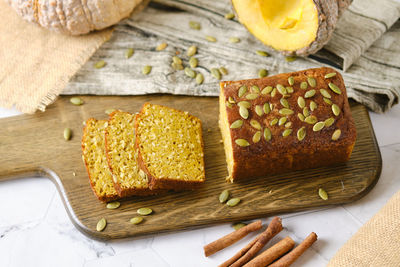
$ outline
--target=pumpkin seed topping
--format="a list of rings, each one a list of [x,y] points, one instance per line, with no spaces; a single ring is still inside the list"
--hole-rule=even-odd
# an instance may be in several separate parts
[[[232,19],[235,17],[234,13],[228,13],[224,15],[225,19],[231,20]]]
[[[333,83],[329,83],[328,85],[331,90],[337,94],[341,94],[341,91],[339,87]]]
[[[262,129],[261,128],[261,124],[257,121],[253,119],[251,120],[250,121],[250,125],[254,128],[258,130]]]
[[[303,114],[302,113],[298,113],[298,117],[300,120],[300,121],[304,122],[305,118]]]
[[[278,123],[278,119],[276,118],[274,118],[274,119],[270,121],[270,125],[272,126],[277,124]]]
[[[298,58],[295,56],[286,56],[285,58],[286,62],[292,62],[296,60]]]
[[[211,72],[212,76],[218,80],[222,79],[221,78],[221,74],[220,71],[216,68],[211,68]]]
[[[255,111],[258,116],[262,116],[263,114],[263,109],[261,105],[256,105],[255,107]]]
[[[245,98],[249,100],[254,100],[255,99],[260,95],[255,93],[250,93],[248,94],[247,94]]]
[[[251,88],[251,91],[254,93],[260,93],[260,90],[258,86],[257,85],[253,85]]]
[[[238,101],[238,106],[241,107],[247,108],[247,109],[251,107],[251,103],[247,101],[240,101],[239,103]]]
[[[316,85],[316,80],[312,77],[307,77],[307,81],[308,83],[311,87],[315,87]]]
[[[323,97],[327,98],[331,98],[331,96],[328,91],[324,89],[320,89],[320,92]]]
[[[269,103],[268,102],[263,105],[263,109],[265,114],[269,114],[271,110]]]
[[[325,103],[329,104],[330,106],[332,103],[333,102],[329,99],[324,97],[323,99]]]
[[[182,65],[182,61],[178,56],[174,56],[172,57],[173,63],[175,63],[181,65]]]
[[[305,94],[304,97],[306,98],[310,98],[314,96],[316,92],[313,88],[312,90],[308,90]]]
[[[322,130],[324,128],[325,124],[324,122],[320,121],[321,122],[317,122],[315,125],[314,123],[313,130],[314,131],[316,132]]]
[[[150,208],[146,208],[146,207],[144,208],[139,208],[137,211],[138,214],[140,215],[147,216],[145,215],[149,215],[154,211]]]
[[[220,67],[219,70],[222,75],[228,75],[229,72],[228,71],[225,67]]]
[[[196,30],[200,30],[201,28],[201,24],[198,22],[193,21],[189,21],[189,27],[192,29]]]
[[[289,103],[285,98],[281,98],[280,101],[281,105],[284,107],[289,108]]]
[[[304,108],[306,103],[305,102],[304,98],[301,96],[299,96],[297,100],[298,105],[300,108]]]
[[[264,137],[266,141],[270,141],[272,137],[272,136],[271,132],[269,128],[264,128]]]
[[[139,216],[135,217],[134,217],[130,219],[130,223],[135,225],[140,224],[143,220],[143,218]]]
[[[235,206],[242,200],[239,198],[233,198],[229,200],[229,202],[228,200],[226,204],[231,207]]]
[[[305,127],[301,127],[297,132],[297,137],[299,141],[301,141],[305,138],[306,134],[306,130]]]
[[[249,115],[248,109],[244,108],[246,107],[240,106],[239,108],[239,112],[240,116],[244,119],[247,119]]]
[[[317,122],[317,118],[313,115],[311,115],[307,117],[303,120],[307,123],[310,124],[315,124]]]
[[[231,129],[235,129],[239,128],[243,125],[243,121],[239,119],[239,120],[234,121],[231,125],[230,127]]]
[[[70,102],[74,105],[82,105],[84,103],[82,99],[79,97],[72,97],[71,99],[70,97]]]
[[[274,88],[273,89],[271,92],[271,97],[275,97],[277,90],[278,89]]]
[[[290,85],[294,85],[294,77],[292,76],[291,75],[288,79],[289,86]]]
[[[312,101],[310,103],[310,110],[313,111],[316,109],[317,109],[318,106],[317,106],[316,102]]]
[[[168,45],[167,43],[163,42],[164,43],[160,43],[156,48],[156,51],[161,51],[165,49]]]
[[[291,128],[292,126],[292,122],[288,122],[285,124],[285,128]]]
[[[67,141],[71,139],[72,135],[72,130],[69,128],[65,128],[63,134],[65,140]]]
[[[104,230],[107,224],[107,222],[105,218],[103,218],[99,220],[97,224],[96,229],[99,233],[100,232]]]
[[[336,141],[337,140],[339,139],[341,135],[341,131],[340,129],[336,129],[332,135],[332,140]]]
[[[247,91],[247,87],[248,86],[244,85],[240,87],[238,91],[238,97],[242,97]]]
[[[230,194],[229,190],[225,189],[226,190],[223,190],[219,196],[219,202],[222,203],[226,202],[228,199],[230,195]]]
[[[282,132],[282,136],[285,137],[289,136],[292,132],[292,129],[286,129]]]
[[[227,107],[232,108],[232,104],[227,101],[225,103]],[[197,79],[197,76],[196,77]]]
[[[142,72],[144,75],[148,75],[151,71],[152,70],[152,66],[148,65],[147,65],[143,67]]]
[[[100,69],[104,67],[105,65],[106,67],[106,62],[103,60],[99,60],[101,61],[97,61],[94,65],[94,66],[96,69]]]
[[[125,58],[128,59],[133,56],[134,52],[134,49],[133,48],[129,48],[125,50]]]
[[[267,76],[268,76],[268,70],[264,69],[259,69],[258,74],[259,78],[263,78]]]
[[[236,139],[235,142],[236,144],[242,147],[245,147],[250,145],[248,141],[244,139]]]
[[[240,38],[236,37],[230,37],[229,40],[229,42],[234,43],[239,43],[240,42]]]
[[[280,126],[284,124],[285,124],[286,120],[287,122],[287,117],[281,117],[278,122],[279,127]]]
[[[309,111],[307,107],[304,107],[303,110],[303,114],[306,118],[307,117],[310,115]]]
[[[261,92],[262,95],[265,95],[271,93],[271,92],[273,88],[272,86],[266,86]]]
[[[330,117],[332,118],[329,118],[324,121],[325,127],[327,127],[331,126],[334,122],[335,121],[334,118]]]
[[[191,68],[196,68],[198,65],[198,59],[194,57],[191,57],[189,60],[189,64]]]
[[[189,47],[186,53],[188,57],[190,57],[194,56],[197,52],[197,46],[192,45],[192,46]]]
[[[260,141],[261,137],[261,131],[257,131],[253,136],[252,140],[254,144],[255,143],[256,143]]]
[[[258,50],[257,49],[256,53],[261,56],[268,57],[269,55],[266,51]]]
[[[241,223],[236,223],[231,226],[236,230],[238,230],[243,227],[247,225],[248,224],[243,223],[239,222]]]
[[[308,86],[307,82],[304,81],[300,83],[300,88],[304,90],[308,88]]]
[[[324,200],[328,200],[328,196],[327,192],[322,188],[319,188],[318,195],[319,193],[320,198]]]
[[[191,78],[195,78],[196,76],[196,72],[190,68],[189,67],[185,67],[184,71],[187,76]]]
[[[230,96],[228,98],[228,102],[234,104],[235,104],[235,100]]]
[[[335,116],[338,116],[339,115],[341,110],[340,109],[338,105],[334,104],[332,106],[332,110]]]
[[[196,83],[198,84],[202,84],[204,80],[204,76],[200,73],[197,73],[196,78]]]
[[[205,39],[210,42],[216,42],[217,40],[215,37],[211,36],[207,36],[209,35],[205,36]]]
[[[328,73],[323,77],[326,79],[331,78],[337,75],[337,73],[335,72],[331,72],[333,73]]]
[[[293,87],[289,86],[286,87],[287,93],[289,93],[290,94],[294,92],[294,91]]]
[[[294,111],[290,109],[286,108],[283,108],[279,110],[279,113],[282,115],[290,115],[294,113]]]
[[[120,207],[120,202],[116,201],[112,202],[107,203],[106,208],[109,209],[118,209],[116,208]]]
[[[286,95],[287,94],[287,90],[286,89],[283,85],[279,84],[278,83],[276,87],[280,94],[281,93],[282,95]]]

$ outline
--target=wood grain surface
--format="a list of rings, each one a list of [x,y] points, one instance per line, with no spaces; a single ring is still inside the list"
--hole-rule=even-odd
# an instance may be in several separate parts
[[[380,153],[366,107],[351,102],[357,129],[357,140],[352,157],[347,164],[257,178],[247,182],[229,184],[224,181],[227,174],[224,151],[218,126],[218,98],[160,95],[125,97],[103,96],[83,96],[85,104],[81,106],[70,105],[69,97],[60,97],[46,112],[0,119],[0,181],[31,176],[44,176],[49,178],[55,183],[73,223],[82,232],[96,239],[109,239],[140,236],[194,228],[226,222],[234,222],[257,218],[263,218],[276,214],[311,209],[323,206],[348,203],[360,198],[369,192],[376,183],[380,175],[382,165]],[[187,111],[202,120],[205,149],[206,183],[198,191],[172,192],[161,196],[135,197],[121,201],[121,207],[115,210],[109,210],[92,193],[89,182],[81,157],[80,141],[82,136],[82,122],[91,117],[106,119],[105,109],[116,108],[131,112],[139,111],[142,104],[147,101],[157,104],[161,104]],[[232,196],[241,198],[242,202],[234,208],[219,203],[218,196],[223,189],[229,189]],[[147,216],[141,225],[131,225],[128,220],[136,215],[136,210],[141,207],[151,207],[154,211],[153,215]],[[108,225],[103,232],[96,232],[97,221],[103,217],[107,219]],[[63,131],[66,126],[73,130],[73,138],[69,141],[64,141]],[[318,197],[318,190],[321,186],[329,193],[329,198],[326,202]]]

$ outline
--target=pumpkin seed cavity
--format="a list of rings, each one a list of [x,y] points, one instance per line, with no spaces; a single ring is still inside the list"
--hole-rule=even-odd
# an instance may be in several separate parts
[[[228,199],[230,195],[230,194],[229,190],[225,189],[226,190],[223,190],[219,196],[219,202],[222,203],[226,202]]]

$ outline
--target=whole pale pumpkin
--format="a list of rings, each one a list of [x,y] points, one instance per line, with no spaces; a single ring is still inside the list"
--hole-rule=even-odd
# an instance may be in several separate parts
[[[117,23],[122,19],[128,17],[134,9],[140,9],[146,5],[149,0],[6,0],[24,20],[38,24],[43,27],[62,33],[72,35],[82,35],[94,30],[100,30]]]

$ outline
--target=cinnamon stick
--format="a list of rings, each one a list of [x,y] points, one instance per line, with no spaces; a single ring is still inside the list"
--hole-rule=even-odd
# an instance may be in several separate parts
[[[282,240],[262,253],[246,264],[245,263],[244,267],[256,267],[265,266],[269,264],[293,248],[295,243],[294,242],[290,237],[287,237]]]
[[[317,240],[317,236],[313,231],[309,236],[305,237],[307,238],[295,248],[287,254],[269,266],[272,267],[287,267],[289,266],[301,256],[306,250],[308,248]]]
[[[233,244],[251,232],[256,231],[262,228],[262,224],[261,220],[259,220],[241,228],[215,241],[205,246],[204,247],[204,252],[206,257],[207,257]]]
[[[283,229],[282,224],[282,220],[278,217],[274,217],[268,226],[268,228],[255,239],[251,242],[245,247],[228,260],[220,265],[219,267],[225,267],[229,266],[234,267],[242,266],[253,258],[265,245],[267,243],[277,234]]]

